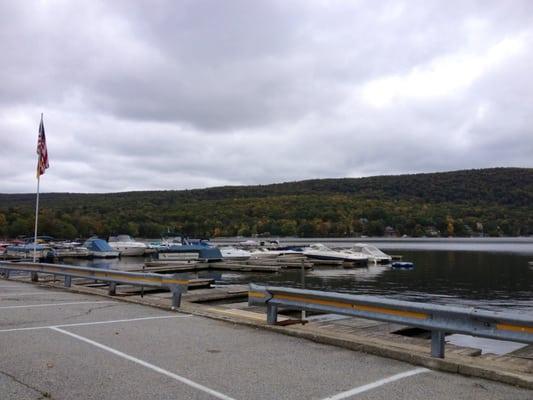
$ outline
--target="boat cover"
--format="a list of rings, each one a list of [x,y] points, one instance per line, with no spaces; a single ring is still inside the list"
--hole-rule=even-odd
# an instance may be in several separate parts
[[[107,251],[114,251],[105,240],[101,239],[89,239],[91,240],[87,240],[84,246],[85,247],[92,251],[102,252]]]

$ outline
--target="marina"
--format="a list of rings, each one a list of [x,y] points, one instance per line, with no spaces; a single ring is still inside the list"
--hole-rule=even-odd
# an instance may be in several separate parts
[[[139,271],[147,270],[162,273],[177,273],[195,277],[215,279],[216,284],[240,284],[257,283],[300,287],[302,280],[302,265],[305,270],[305,286],[314,289],[380,295],[403,300],[428,301],[444,304],[449,303],[499,310],[509,308],[530,312],[533,306],[532,298],[533,274],[530,263],[533,252],[533,239],[497,239],[406,239],[377,240],[364,239],[370,244],[394,257],[391,263],[401,258],[403,262],[413,262],[413,269],[392,268],[392,264],[369,263],[365,268],[339,260],[309,259],[302,252],[284,254],[270,250],[256,253],[261,255],[243,259],[233,259],[214,262],[203,262],[199,260],[158,260],[156,253],[138,257],[125,257],[110,259],[62,258],[57,260],[68,264],[113,269]],[[321,239],[328,247],[350,249],[358,239]],[[317,243],[317,239],[297,240],[285,237],[281,243],[303,248],[307,245]],[[235,238],[231,239],[216,239],[211,243],[221,247],[239,244],[247,239]]]

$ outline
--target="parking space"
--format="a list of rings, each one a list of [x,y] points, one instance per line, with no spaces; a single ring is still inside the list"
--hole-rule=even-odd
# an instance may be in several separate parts
[[[195,316],[110,300],[95,296],[74,294],[66,291],[2,280],[0,284],[0,398],[15,399],[61,398],[108,399],[244,399],[373,399],[476,399],[530,399],[532,392],[501,384],[431,371],[401,362],[316,343],[271,332]],[[33,294],[16,296],[16,292]]]

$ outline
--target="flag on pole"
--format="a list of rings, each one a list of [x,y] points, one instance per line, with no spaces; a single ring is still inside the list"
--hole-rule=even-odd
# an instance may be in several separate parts
[[[37,178],[45,173],[45,169],[49,168],[48,156],[47,149],[43,119],[41,114],[41,119],[39,127],[39,132],[37,148],[38,161],[37,168]]]

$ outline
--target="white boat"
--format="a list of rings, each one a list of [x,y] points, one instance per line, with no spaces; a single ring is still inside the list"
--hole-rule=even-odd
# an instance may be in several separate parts
[[[278,250],[269,249],[261,247],[250,251],[252,258],[277,258],[278,256],[294,254],[292,255],[301,255],[303,251],[294,250],[290,249]]]
[[[111,248],[119,252],[121,256],[143,256],[148,246],[144,243],[136,241],[128,235],[119,235],[114,237],[110,237],[108,242]]]
[[[262,247],[261,247],[250,250],[251,258],[276,258],[280,255],[279,252],[270,250]]]
[[[63,242],[54,244],[53,248],[54,256],[61,258],[73,257],[74,258],[81,258],[88,257],[90,254],[89,250],[85,247],[81,246],[81,243],[73,242]]]
[[[320,243],[311,244],[311,245],[303,250],[303,254],[311,259],[326,260],[330,260],[348,262],[360,265],[366,266],[368,263],[368,258],[365,254],[353,252],[349,252],[342,250],[334,250]]]
[[[369,262],[376,264],[388,264],[392,262],[392,257],[382,251],[376,247],[372,245],[364,243],[357,243],[345,251],[349,252],[360,253],[365,254],[368,258]]]
[[[248,260],[252,256],[251,252],[243,249],[239,249],[235,247],[231,246],[224,246],[226,247],[221,247],[219,248],[222,254],[223,259],[226,260]]]

